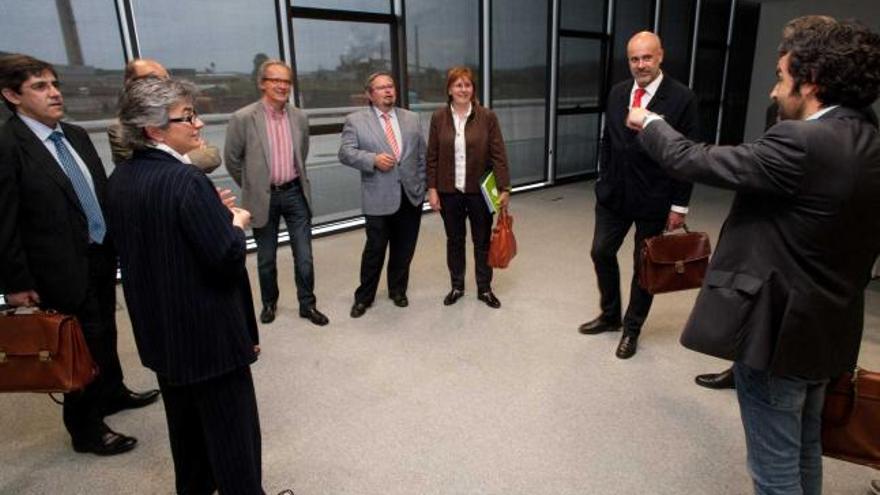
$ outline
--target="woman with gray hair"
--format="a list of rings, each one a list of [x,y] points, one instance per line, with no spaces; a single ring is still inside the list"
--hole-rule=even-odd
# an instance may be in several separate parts
[[[124,292],[141,361],[156,374],[163,395],[178,493],[263,494],[261,483],[261,440],[257,405],[249,365],[255,361],[256,323],[245,266],[245,231],[251,214],[221,199],[209,179],[186,159],[186,153],[201,144],[200,130],[204,125],[193,108],[197,90],[190,82],[149,78],[131,83],[121,98],[119,114],[124,140],[134,148],[133,158],[115,170],[109,181],[107,223],[119,254]]]

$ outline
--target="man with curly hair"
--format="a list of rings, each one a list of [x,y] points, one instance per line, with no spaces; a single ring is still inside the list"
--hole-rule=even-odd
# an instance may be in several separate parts
[[[862,110],[876,100],[880,89],[880,35],[854,22],[796,23],[780,46],[776,82],[770,96],[778,104],[780,121],[755,142],[736,146],[709,146],[691,142],[656,115],[637,107],[628,114],[628,126],[640,132],[639,141],[672,177],[733,190],[737,193],[702,288],[680,341],[688,348],[734,361],[734,375],[746,441],[749,471],[757,494],[820,494],[822,486],[821,414],[828,380],[854,368],[858,355],[863,325],[864,290],[870,278],[871,267],[880,250],[880,138],[877,127]]]

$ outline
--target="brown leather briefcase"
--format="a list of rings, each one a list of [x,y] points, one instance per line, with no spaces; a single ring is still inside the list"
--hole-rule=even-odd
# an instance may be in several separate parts
[[[830,383],[827,389],[822,421],[822,439],[823,455],[880,469],[880,373],[857,368],[854,373],[848,373]]]
[[[82,389],[97,376],[98,370],[90,354],[77,319],[72,316],[50,311],[34,310],[26,312],[5,309],[0,316],[0,392],[69,392]]]
[[[685,225],[684,232],[676,233],[665,232],[660,235],[646,239],[641,247],[638,277],[640,286],[650,293],[655,294],[697,288],[701,286],[707,269],[711,250],[710,242],[707,233],[688,231]]]

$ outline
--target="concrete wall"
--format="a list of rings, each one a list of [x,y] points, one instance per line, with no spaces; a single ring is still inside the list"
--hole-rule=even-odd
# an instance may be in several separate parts
[[[747,114],[745,137],[746,141],[754,140],[763,133],[766,107],[769,103],[769,93],[775,81],[775,67],[777,59],[776,49],[780,40],[782,27],[791,19],[802,15],[815,14],[829,15],[839,19],[855,19],[876,30],[880,30],[880,0],[769,0],[763,2],[758,32]],[[880,105],[875,103],[875,107],[880,113]]]

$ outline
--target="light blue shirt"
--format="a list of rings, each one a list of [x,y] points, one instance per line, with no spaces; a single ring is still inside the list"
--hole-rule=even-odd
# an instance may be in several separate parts
[[[90,171],[76,150],[67,139],[59,123],[55,128],[51,128],[40,122],[34,119],[18,113],[18,116],[39,139],[53,157],[56,163],[66,175],[57,155],[57,150],[55,144],[50,140],[50,136],[53,132],[58,131],[62,133],[64,143],[75,160],[77,165],[82,172],[93,194],[95,194],[94,182]]]

